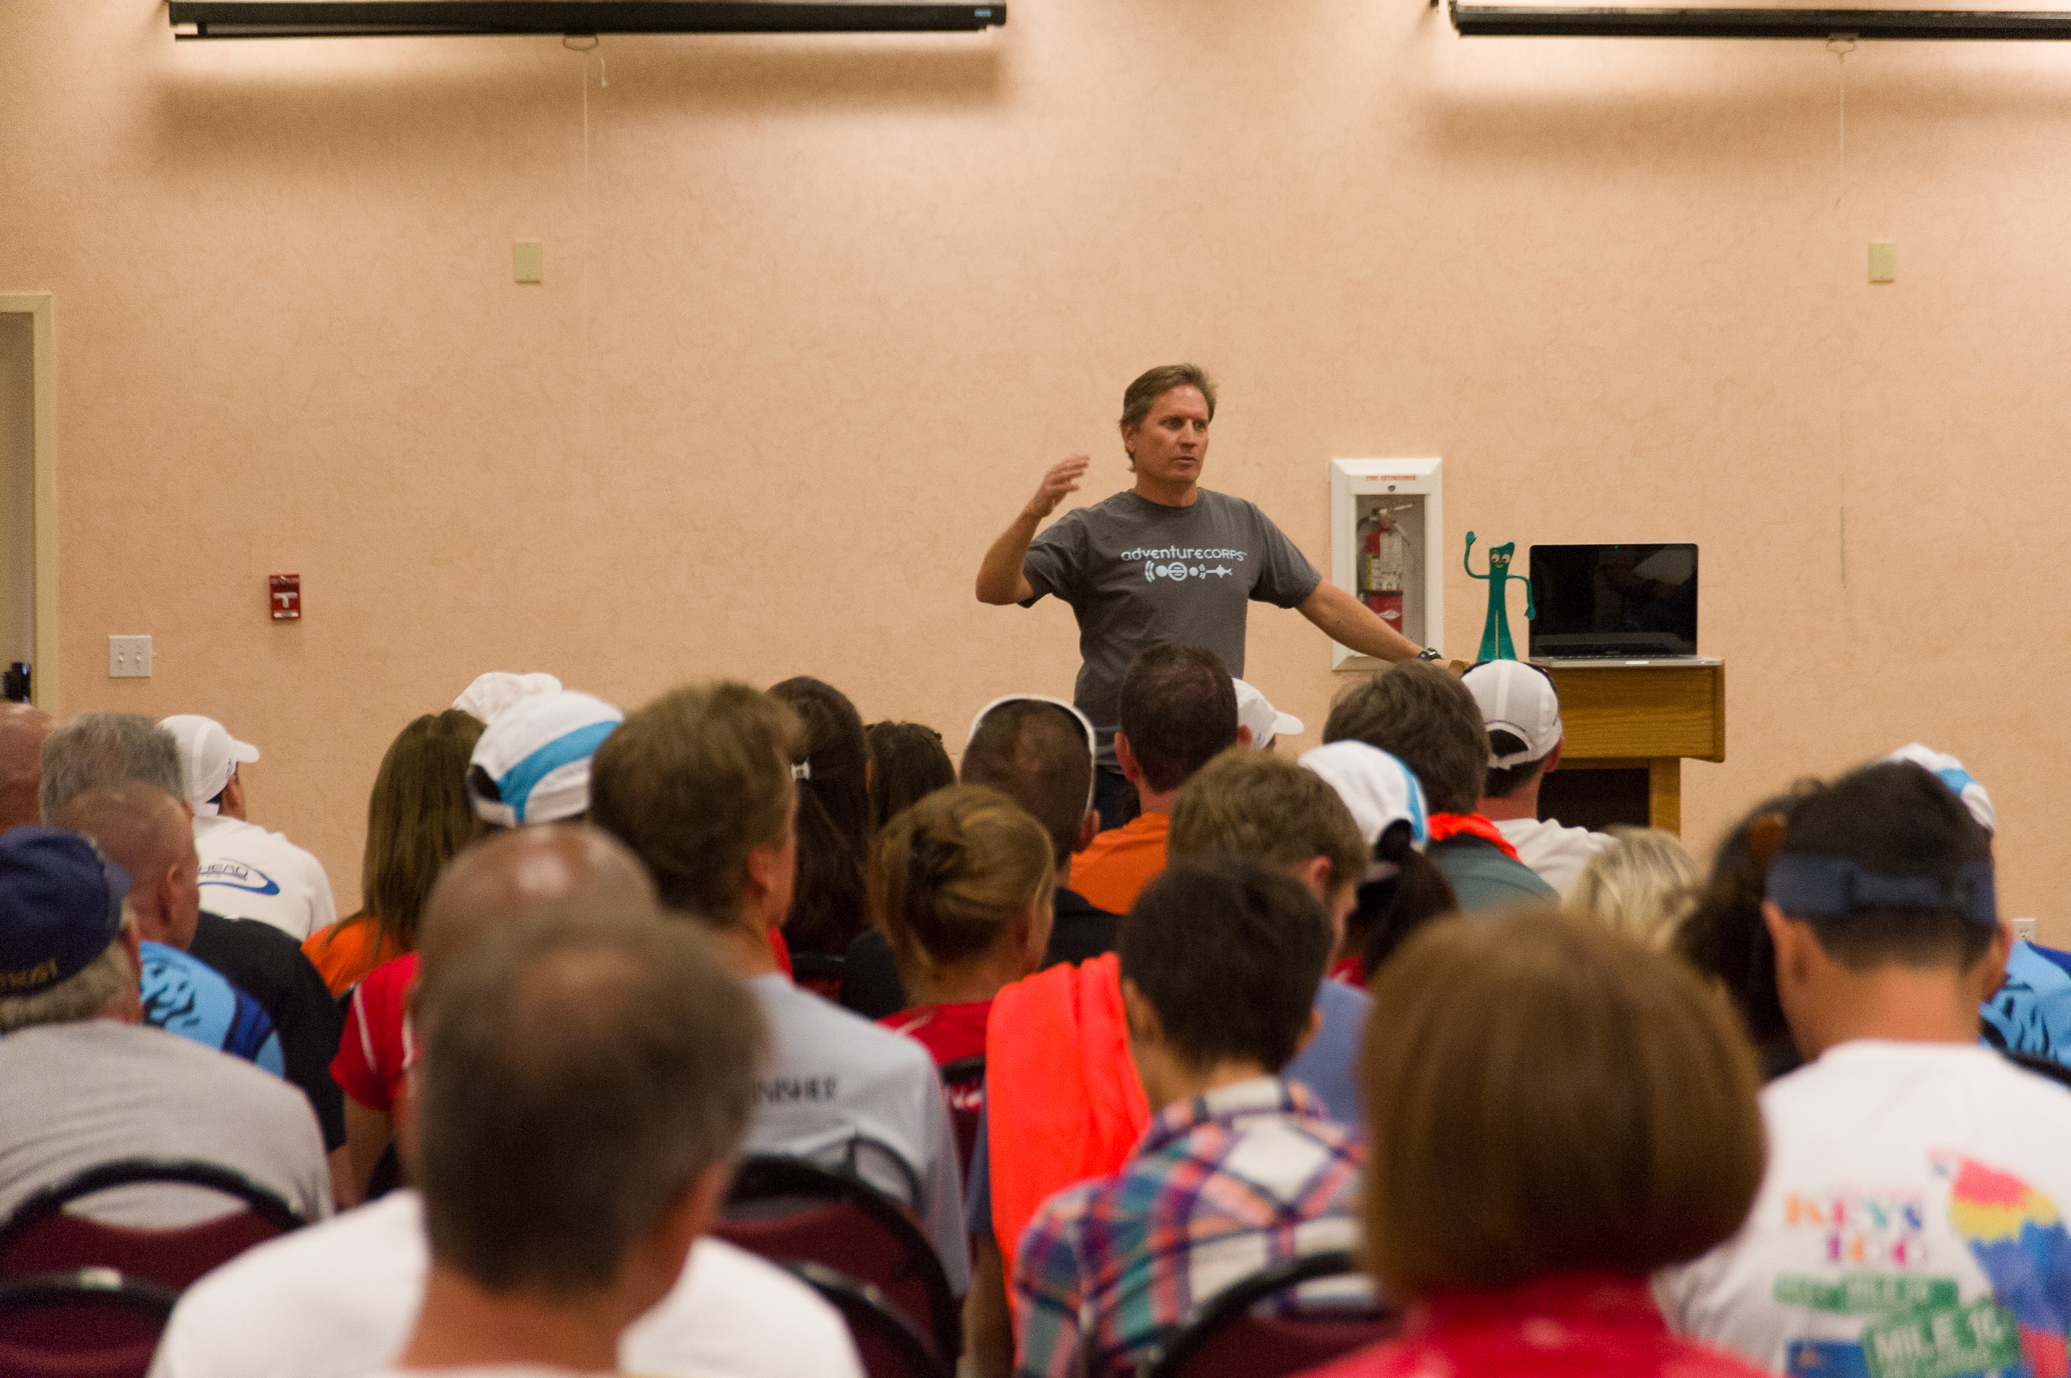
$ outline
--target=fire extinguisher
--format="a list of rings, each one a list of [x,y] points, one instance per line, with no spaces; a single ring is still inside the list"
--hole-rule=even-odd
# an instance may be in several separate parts
[[[1410,556],[1409,542],[1387,511],[1376,509],[1360,524],[1361,550],[1358,584],[1360,595],[1365,604],[1399,634],[1402,630],[1404,590]]]

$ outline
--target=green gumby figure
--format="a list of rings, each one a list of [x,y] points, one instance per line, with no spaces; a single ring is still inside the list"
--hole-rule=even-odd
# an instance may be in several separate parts
[[[1463,566],[1470,577],[1490,582],[1488,610],[1477,659],[1481,662],[1500,659],[1517,659],[1507,622],[1506,582],[1512,578],[1525,584],[1527,597],[1526,618],[1531,621],[1536,615],[1530,581],[1525,576],[1509,574],[1508,569],[1514,554],[1515,542],[1486,548],[1490,572],[1485,575],[1475,574],[1469,562],[1476,534],[1470,530],[1466,535],[1466,548],[1463,554]]]

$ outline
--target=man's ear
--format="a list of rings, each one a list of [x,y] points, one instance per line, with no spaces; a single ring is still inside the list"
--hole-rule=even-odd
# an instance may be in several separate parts
[[[1236,741],[1238,745],[1249,746],[1253,744],[1255,738],[1251,728],[1247,725],[1240,724],[1237,730]]]
[[[1553,772],[1559,765],[1564,749],[1564,736],[1546,756],[1542,775]]]
[[[1149,1044],[1162,1042],[1162,1024],[1155,1008],[1132,979],[1123,978],[1121,985],[1128,1033],[1132,1041]]]
[[[2002,917],[1997,922],[1991,939],[1974,970],[1979,988],[1979,1002],[1983,1003],[1997,993],[2006,980],[2006,965],[2012,947],[2017,940],[2010,921]]]
[[[1776,903],[1765,900],[1762,905],[1763,918],[1776,954],[1776,981],[1779,994],[1787,987],[1795,989],[1803,986],[1811,977],[1817,941],[1808,924],[1785,915]]]
[[[1125,777],[1130,783],[1141,786],[1143,774],[1125,734],[1117,731],[1113,739],[1113,745],[1118,762]]]
[[[1330,889],[1332,867],[1328,857],[1317,856],[1296,865],[1294,876],[1315,898],[1327,904],[1333,898]]]
[[[1323,1017],[1320,1009],[1312,1005],[1302,1030],[1298,1037],[1295,1049],[1296,1057],[1305,1051],[1322,1029]]]
[[[1078,834],[1072,847],[1073,854],[1082,852],[1090,846],[1100,830],[1100,817],[1097,811],[1089,810],[1082,818]]]

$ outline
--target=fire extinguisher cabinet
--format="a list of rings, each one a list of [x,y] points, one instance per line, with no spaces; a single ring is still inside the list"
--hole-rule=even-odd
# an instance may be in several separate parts
[[[1338,459],[1330,463],[1333,582],[1346,589],[1414,643],[1443,649],[1443,578],[1446,549],[1442,512],[1441,459]],[[1332,642],[1332,669],[1355,670],[1379,668],[1382,662]]]

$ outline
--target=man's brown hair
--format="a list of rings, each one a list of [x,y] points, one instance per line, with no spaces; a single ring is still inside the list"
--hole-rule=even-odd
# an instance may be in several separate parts
[[[1139,652],[1126,671],[1119,692],[1119,728],[1141,770],[1145,787],[1156,794],[1176,789],[1217,754],[1236,742],[1239,724],[1232,678],[1218,656],[1210,649],[1162,641]]]
[[[1021,699],[1001,704],[985,715],[965,748],[962,764],[962,784],[986,786],[1006,794],[1037,820],[1051,840],[1054,863],[1060,865],[1072,854],[1089,807],[1095,759],[1079,721],[1064,708],[1041,700]]]
[[[1254,860],[1284,872],[1322,855],[1330,863],[1330,892],[1361,880],[1369,854],[1357,824],[1335,791],[1319,776],[1285,758],[1240,746],[1221,753],[1182,787],[1174,803],[1167,847],[1173,857],[1218,853]]]
[[[1202,368],[1189,362],[1152,368],[1131,382],[1125,391],[1123,412],[1119,424],[1124,427],[1142,426],[1157,399],[1174,388],[1191,387],[1202,393],[1211,422],[1216,408],[1216,390],[1213,381]]]
[[[1555,1272],[1600,1271],[1634,1277],[1701,1254],[1739,1229],[1763,1176],[1765,1153],[1754,1053],[1723,1002],[1677,961],[1549,907],[1532,906],[1494,915],[1439,921],[1419,931],[1378,973],[1362,1062],[1372,1132],[1362,1211],[1367,1264],[1388,1294],[1402,1300],[1457,1289],[1493,1290]]]
[[[1420,661],[1408,661],[1390,667],[1351,687],[1334,703],[1323,730],[1323,742],[1356,739],[1393,754],[1416,775],[1434,812],[1471,815],[1483,793],[1490,742],[1478,704],[1470,691],[1451,673]]]
[[[742,907],[748,852],[759,846],[780,845],[786,836],[794,787],[790,767],[802,731],[796,714],[781,702],[742,683],[721,682],[676,688],[635,712],[600,746],[592,762],[590,821],[627,844],[651,872],[663,903],[721,928],[733,924]]]

